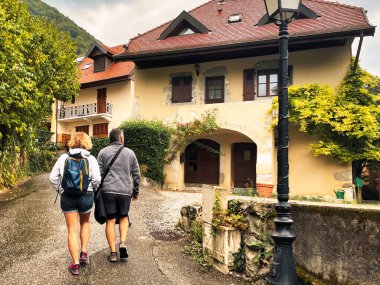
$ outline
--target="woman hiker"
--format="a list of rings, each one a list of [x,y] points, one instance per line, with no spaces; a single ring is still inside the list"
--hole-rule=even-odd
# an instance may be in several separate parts
[[[92,147],[92,143],[90,138],[86,133],[80,132],[73,133],[68,144],[69,148],[69,152],[60,156],[53,168],[50,175],[50,180],[56,190],[61,196],[60,205],[63,213],[64,213],[67,226],[68,238],[68,247],[72,260],[68,269],[74,275],[80,275],[80,264],[84,265],[88,263],[87,247],[90,235],[90,215],[94,202],[94,192],[100,184],[101,179],[99,167],[98,163],[95,157],[91,155],[89,151]],[[80,231],[80,245],[78,237]],[[79,231],[78,221],[81,227]]]

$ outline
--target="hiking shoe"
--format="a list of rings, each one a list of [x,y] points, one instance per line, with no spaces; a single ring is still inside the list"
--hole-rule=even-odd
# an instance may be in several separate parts
[[[128,258],[128,251],[126,245],[126,243],[125,242],[121,242],[119,246],[119,248],[120,258],[124,258],[122,259]]]
[[[80,263],[81,265],[85,265],[89,263],[89,260],[87,252],[85,252],[81,251],[80,254]]]
[[[117,252],[110,252],[109,257],[108,255],[108,260],[111,262],[117,262]]]
[[[80,273],[80,265],[78,264],[71,263],[68,268],[68,269],[72,275],[79,275]]]

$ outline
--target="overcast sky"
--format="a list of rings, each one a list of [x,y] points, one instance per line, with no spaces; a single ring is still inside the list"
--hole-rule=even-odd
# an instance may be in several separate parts
[[[188,11],[208,1],[206,0],[167,0],[163,1],[147,0],[42,0],[46,3],[56,8],[105,44],[111,46],[128,43],[129,39],[135,36],[139,33],[145,32],[174,18],[179,15],[182,10]],[[368,17],[372,25],[378,26],[375,37],[365,37],[364,40],[360,58],[362,67],[374,74],[380,76],[380,0],[339,0],[338,2],[365,8],[368,12]],[[358,40],[355,40],[353,47],[353,54],[356,54]]]

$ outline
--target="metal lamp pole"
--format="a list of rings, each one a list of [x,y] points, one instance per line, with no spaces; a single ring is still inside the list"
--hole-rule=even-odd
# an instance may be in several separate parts
[[[295,261],[292,244],[295,239],[295,235],[292,230],[291,207],[289,203],[289,173],[288,150],[289,143],[288,126],[288,116],[289,112],[288,97],[288,24],[297,12],[300,4],[300,0],[265,0],[266,8],[268,14],[269,20],[279,26],[279,110],[278,133],[278,145],[277,158],[278,162],[277,191],[277,196],[278,202],[275,207],[277,215],[274,221],[276,226],[275,231],[272,237],[275,243],[275,251],[269,274],[268,280],[270,284],[293,285],[299,284],[295,268]]]

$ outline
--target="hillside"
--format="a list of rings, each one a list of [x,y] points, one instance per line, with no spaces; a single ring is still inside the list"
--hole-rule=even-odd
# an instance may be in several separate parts
[[[96,39],[85,30],[77,25],[70,19],[62,14],[55,8],[48,5],[40,0],[24,0],[28,5],[30,10],[33,15],[44,17],[48,19],[54,23],[59,30],[69,32],[75,42],[77,46],[77,54],[82,55],[86,53]]]

